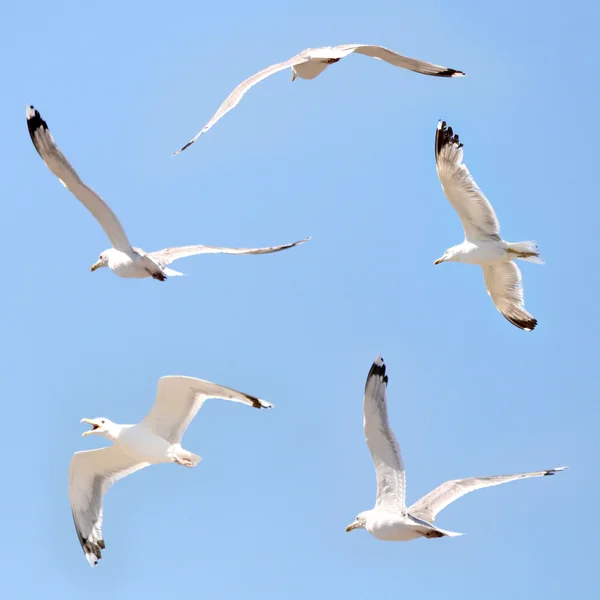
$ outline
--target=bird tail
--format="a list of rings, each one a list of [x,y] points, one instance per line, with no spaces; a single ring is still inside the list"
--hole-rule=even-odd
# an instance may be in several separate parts
[[[455,537],[465,535],[462,533],[454,532],[445,530],[432,526],[432,528],[427,530],[423,535],[429,539],[433,538],[446,537],[446,536],[451,537]]]
[[[507,249],[509,253],[516,254],[515,258],[521,259],[532,263],[543,264],[544,260],[540,257],[538,245],[532,241],[525,241],[527,242],[509,243]]]
[[[169,277],[174,276],[185,276],[185,274],[171,269],[169,268],[163,267],[162,269],[163,273]]]

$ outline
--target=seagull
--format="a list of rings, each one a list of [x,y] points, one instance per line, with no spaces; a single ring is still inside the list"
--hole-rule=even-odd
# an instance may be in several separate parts
[[[32,106],[27,106],[26,115],[29,134],[38,153],[51,171],[58,177],[60,182],[89,210],[103,228],[113,247],[102,252],[98,260],[91,268],[92,272],[103,267],[109,267],[113,273],[125,278],[141,278],[150,277],[163,282],[169,276],[178,276],[183,274],[166,267],[177,259],[199,254],[266,254],[288,249],[308,241],[311,237],[289,244],[259,248],[232,248],[197,245],[170,248],[148,253],[139,248],[132,247],[122,226],[114,213],[98,194],[84,184],[56,144],[46,123],[41,117],[39,112]]]
[[[465,73],[454,69],[407,57],[385,47],[376,45],[348,44],[331,47],[308,48],[288,60],[267,67],[245,80],[236,87],[225,100],[210,120],[198,134],[173,155],[177,155],[194,143],[201,135],[205,133],[228,112],[238,104],[246,92],[255,85],[271,75],[290,67],[292,74],[292,82],[298,77],[302,79],[314,79],[330,65],[355,52],[380,60],[384,60],[390,64],[419,73],[439,77],[464,77]]]
[[[239,402],[258,409],[272,408],[272,404],[252,396],[204,380],[181,376],[166,376],[159,379],[157,396],[154,406],[142,421],[135,425],[123,425],[115,423],[106,418],[83,419],[80,421],[93,427],[81,435],[100,435],[114,442],[111,446],[93,450],[77,452],[72,457],[69,474],[69,497],[76,531],[87,560],[92,567],[97,565],[105,548],[102,532],[103,496],[116,481],[152,464],[173,463],[188,467],[194,467],[201,461],[201,457],[181,448],[181,439],[189,425],[207,398],[215,398]]]
[[[406,489],[405,470],[397,441],[389,426],[386,402],[386,393],[388,378],[384,361],[380,355],[373,363],[366,382],[364,400],[364,434],[376,469],[377,489],[376,504],[374,508],[360,513],[352,523],[346,527],[346,532],[361,528],[365,529],[378,539],[386,541],[409,541],[419,537],[436,538],[447,536],[454,537],[462,534],[438,528],[433,524],[436,516],[441,510],[462,496],[478,489],[499,485],[520,479],[552,475],[567,468],[562,467],[541,471],[506,475],[470,478],[448,481],[439,486],[408,508],[405,501]]]
[[[522,330],[533,331],[538,321],[524,308],[524,301],[521,272],[513,260],[519,259],[543,265],[537,244],[531,241],[513,243],[507,242],[500,237],[500,226],[493,208],[479,188],[463,162],[463,145],[445,121],[438,121],[435,144],[436,168],[445,195],[458,214],[464,228],[465,242],[447,249],[443,256],[434,261],[434,266],[444,262],[458,262],[481,265],[483,272],[486,289],[498,311],[511,323]]]

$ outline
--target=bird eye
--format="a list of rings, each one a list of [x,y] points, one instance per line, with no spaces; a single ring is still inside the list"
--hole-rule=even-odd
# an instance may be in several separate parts
[[[104,424],[105,424],[105,420],[102,420],[101,423]]]

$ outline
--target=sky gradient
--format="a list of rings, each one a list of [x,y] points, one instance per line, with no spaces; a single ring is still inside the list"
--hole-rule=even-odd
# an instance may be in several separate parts
[[[435,2],[303,2],[303,14],[288,14],[280,2],[230,3],[219,9],[194,2],[133,4],[60,2],[4,3],[0,11],[3,82],[0,106],[4,240],[1,365],[3,383],[3,478],[0,574],[5,598],[107,599],[155,598],[260,599],[435,597],[473,599],[589,597],[596,588],[594,572],[598,527],[592,510],[598,499],[598,278],[595,274],[600,213],[597,182],[597,2]],[[204,458],[194,471],[171,465],[154,466],[121,481],[106,496],[104,522],[106,549],[98,569],[90,569],[79,546],[68,504],[67,475],[72,452],[106,445],[104,439],[82,438],[82,416],[135,424],[148,412],[163,374],[200,377],[259,396],[276,405],[273,411],[257,411],[235,403],[208,401],[183,439],[183,446]],[[380,352],[387,363],[389,414],[406,463],[409,503],[448,479],[570,466],[556,477],[523,481],[471,494],[441,512],[435,524],[466,536],[392,544],[343,528],[375,501],[375,475],[362,430],[362,395],[369,366]],[[462,242],[461,222],[444,196],[435,171],[434,142],[437,119],[447,120],[464,142],[465,163],[494,206],[507,241],[537,240],[546,265],[521,263],[527,309],[540,321],[534,333],[520,332],[495,311],[476,266],[432,263],[450,246]],[[174,264],[188,276],[163,282],[120,279],[107,270],[88,271],[110,242],[89,213],[62,187],[37,155],[26,131],[25,104],[34,104],[81,177],[111,205],[134,244],[149,251],[175,245],[267,246],[313,236],[309,244],[268,256],[197,256]],[[279,73],[250,91],[237,107],[180,157],[169,157],[204,125],[235,85],[258,70],[310,46],[371,43],[467,72],[468,78],[451,80],[422,76],[361,56],[349,56],[312,81],[292,80],[289,72]]]

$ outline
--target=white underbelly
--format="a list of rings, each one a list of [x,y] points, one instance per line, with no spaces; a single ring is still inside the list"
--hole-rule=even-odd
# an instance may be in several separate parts
[[[126,278],[144,278],[150,276],[139,260],[134,260],[124,253],[119,256],[113,257],[109,260],[109,268],[118,276]]]
[[[394,524],[387,524],[384,526],[376,526],[369,528],[369,532],[378,539],[384,541],[408,541],[416,539],[422,535],[414,524],[396,523]]]
[[[124,452],[133,458],[141,462],[158,463],[167,462],[171,462],[170,450],[172,445],[169,441],[155,434],[148,429],[137,426],[135,426],[120,436],[119,441]]]

